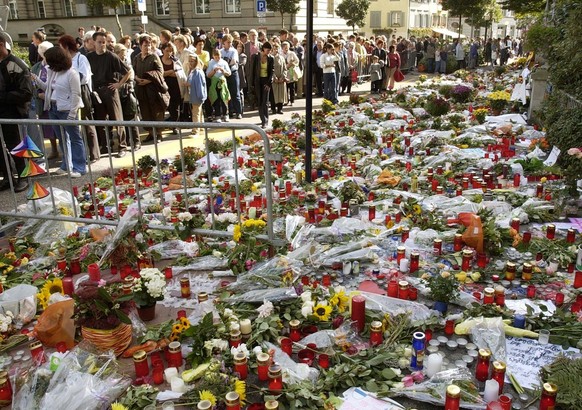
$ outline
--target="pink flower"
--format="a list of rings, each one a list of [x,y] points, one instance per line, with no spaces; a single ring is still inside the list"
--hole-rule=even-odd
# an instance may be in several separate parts
[[[414,381],[417,382],[422,382],[424,378],[424,374],[420,371],[416,371],[418,372],[413,372],[411,375]]]
[[[402,383],[403,383],[405,387],[410,387],[414,385],[414,380],[412,375],[407,375],[402,379]]]
[[[102,279],[101,278],[98,282],[98,287],[102,287],[106,285],[106,281]]]
[[[574,148],[571,148],[566,152],[570,155],[575,156],[581,152],[579,148],[578,148],[572,147]]]

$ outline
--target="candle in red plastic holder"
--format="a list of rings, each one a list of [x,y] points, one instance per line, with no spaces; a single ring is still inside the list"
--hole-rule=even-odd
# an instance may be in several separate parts
[[[468,249],[464,249],[462,253],[462,268],[460,268],[464,271],[467,271],[471,269],[471,264],[473,256],[473,251]]]
[[[165,382],[164,381],[164,370],[163,363],[161,362],[157,362],[153,365],[152,374],[152,380],[155,385],[160,385]]]
[[[512,400],[510,396],[506,395],[500,395],[497,401],[501,404],[503,410],[511,410],[512,406],[511,407],[512,401]]]
[[[396,212],[398,213],[395,213],[394,217],[395,219],[395,223],[400,223],[401,221],[402,215],[400,211]]]
[[[76,275],[81,273],[81,268],[80,259],[77,257],[73,258],[72,258],[69,265],[69,270],[71,275]]]
[[[582,271],[576,271],[575,274],[573,287],[577,289],[581,287],[582,287]]]
[[[293,354],[293,340],[290,338],[284,337],[280,339],[280,346],[282,351],[286,353],[290,356]]]
[[[539,410],[554,410],[556,403],[556,397],[558,388],[555,384],[551,383],[544,383],[542,387],[542,395],[540,401]]]
[[[230,331],[229,343],[230,347],[237,347],[240,345],[242,337],[241,331],[237,329],[235,329]]]
[[[425,343],[429,344],[428,343],[432,338],[433,334],[432,329],[428,329],[428,328],[424,330],[425,336]]]
[[[442,240],[437,238],[433,240],[433,245],[434,253],[437,255],[441,255],[442,253]]]
[[[414,287],[409,287],[408,296],[408,300],[415,301],[417,300],[418,296],[418,289]]]
[[[149,367],[147,359],[147,355],[144,350],[140,350],[133,354],[133,359],[136,377],[136,379],[147,377],[149,374]]]
[[[477,361],[475,377],[478,381],[484,383],[489,377],[490,362],[491,356],[491,351],[488,349],[479,349],[478,354],[478,361]]]
[[[409,296],[409,284],[407,281],[403,280],[398,282],[399,287],[398,298],[401,299],[407,300]]]
[[[497,394],[502,395],[503,391],[505,380],[506,366],[505,362],[501,361],[494,361],[492,364],[492,374],[491,379],[497,381],[499,385],[499,393]]]
[[[231,410],[240,410],[241,408],[240,397],[238,393],[233,391],[232,392],[228,392],[225,396],[225,401],[226,409]]]
[[[378,321],[373,321],[370,325],[370,345],[372,346],[376,346],[380,345],[383,341],[382,322]]]
[[[454,252],[459,252],[462,250],[463,244],[462,234],[456,234],[455,233],[453,246]]]
[[[408,227],[404,227],[403,229],[402,227],[401,238],[402,243],[406,242],[406,240],[408,240],[410,234],[410,230]]]
[[[182,352],[181,347],[181,343],[177,341],[174,341],[168,344],[168,354],[167,358],[169,367],[174,367],[178,368],[182,366],[183,362]]]
[[[400,261],[405,258],[405,255],[406,249],[404,246],[400,246],[398,247],[397,248],[397,254],[396,261],[398,265],[400,265]]]
[[[111,275],[116,275],[118,273],[118,269],[117,266],[112,266],[111,265],[110,270]]]
[[[518,218],[512,218],[510,226],[514,229],[518,231],[519,231],[520,227],[520,219]]]
[[[71,296],[74,294],[74,286],[73,279],[70,277],[65,277],[62,280],[64,294]]]
[[[485,268],[487,265],[487,257],[486,253],[478,253],[477,256],[477,266],[480,268]]]
[[[582,305],[579,303],[576,302],[572,304],[571,308],[571,312],[574,313],[578,313],[582,309]]]
[[[534,285],[528,285],[526,293],[527,297],[528,298],[533,299],[531,298],[535,298],[536,294],[536,286]]]
[[[88,268],[87,266],[90,281],[94,282],[98,282],[101,278],[101,272],[98,264],[97,263],[93,263],[88,265]]]
[[[557,292],[555,296],[555,304],[558,306],[562,306],[564,302],[565,295],[561,292]]]
[[[280,365],[276,364],[272,364],[268,370],[269,380],[270,378],[269,385],[269,390],[274,393],[281,392],[283,388],[282,373],[282,369]]]
[[[485,288],[484,291],[483,304],[493,304],[495,300],[495,290],[492,288]]]
[[[322,276],[322,285],[326,287],[327,287],[331,286],[332,282],[331,281],[331,276],[328,274],[326,274]]]
[[[301,335],[300,326],[301,324],[299,320],[295,319],[289,322],[290,333],[289,334],[289,338],[294,342],[300,341],[302,337]]]
[[[282,176],[283,164],[282,162],[277,162],[276,169],[277,176],[281,177]]]
[[[325,354],[319,354],[318,359],[318,364],[321,368],[325,369],[329,368],[330,364],[330,359],[329,355]]]
[[[409,270],[411,274],[416,272],[419,268],[419,258],[420,256],[418,252],[412,252],[410,256],[410,266]]]
[[[388,284],[387,295],[390,297],[398,298],[398,282],[395,280],[390,280]]]
[[[568,264],[567,271],[569,273],[574,273],[575,266],[575,262],[571,262]]]
[[[376,207],[373,205],[369,205],[368,210],[368,219],[369,221],[373,221],[376,217]]]
[[[169,280],[173,278],[173,271],[172,266],[168,266],[164,268],[164,275],[166,280]]]
[[[247,362],[248,360],[245,353],[243,352],[237,352],[234,356],[233,361],[234,359],[234,368],[235,372],[239,373],[239,377],[241,380],[245,380],[247,378],[248,374],[248,366]]]
[[[3,370],[4,371],[0,371],[0,406],[4,407],[11,405],[12,401],[13,392],[10,380],[7,371]]]
[[[190,282],[189,278],[185,277],[187,278],[181,278],[180,281],[181,297],[184,298],[190,298],[191,296]]]
[[[513,177],[513,183],[514,187],[519,187],[520,185],[521,179],[521,175],[519,173],[515,173]]]
[[[36,340],[32,342],[29,345],[30,352],[34,363],[38,365],[42,364],[46,362],[46,357],[44,353],[44,349],[42,344],[40,341]]]
[[[258,379],[261,381],[267,381],[269,380],[268,371],[270,365],[270,361],[271,359],[269,354],[265,353],[259,353],[257,356],[257,367]]]
[[[436,179],[432,179],[431,184],[431,188],[432,192],[436,192],[439,185],[439,181]]]
[[[574,229],[570,228],[567,232],[566,241],[568,243],[575,243],[576,238],[576,234]]]
[[[444,333],[448,336],[453,335],[454,333],[455,321],[453,320],[446,320],[444,329]]]
[[[365,328],[365,304],[366,300],[364,296],[360,295],[352,296],[351,307],[351,319],[355,324],[357,331],[361,333]]]
[[[515,263],[511,262],[507,262],[505,268],[505,274],[504,278],[509,281],[511,281],[515,279],[516,267]]]
[[[555,230],[556,228],[554,224],[548,224],[546,230],[546,235],[547,239],[553,240],[555,237]]]
[[[444,410],[460,410],[460,401],[461,389],[456,385],[452,384],[446,387],[446,394],[445,405]]]

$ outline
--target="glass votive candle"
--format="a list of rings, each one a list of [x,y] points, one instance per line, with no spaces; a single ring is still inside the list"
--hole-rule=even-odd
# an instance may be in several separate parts
[[[466,362],[461,359],[459,359],[455,361],[455,366],[458,368],[463,368],[467,367],[467,366]]]
[[[478,356],[478,350],[469,350],[467,353],[467,355],[471,357],[475,360]]]
[[[544,344],[544,345],[549,343],[550,333],[550,331],[546,329],[540,329],[538,333],[538,341],[540,344]]]
[[[427,349],[428,354],[437,353],[439,350],[440,349],[436,346],[428,346]]]
[[[468,343],[467,339],[463,338],[457,338],[457,340],[456,341],[459,347],[465,348]]]
[[[437,347],[441,344],[440,343],[437,339],[432,339],[429,341],[429,345],[432,346]]]
[[[475,344],[471,343],[467,343],[465,347],[468,350],[476,350],[477,348],[477,346]]]
[[[462,356],[462,360],[468,365],[466,366],[471,366],[474,362],[474,358],[467,354]]]
[[[458,344],[457,342],[453,340],[449,340],[447,343],[447,348],[452,351],[456,350],[458,346]]]
[[[330,364],[330,360],[329,355],[325,354],[320,354],[318,357],[318,363],[320,367],[325,369],[329,368]]]
[[[438,336],[437,339],[440,343],[441,344],[445,344],[447,343],[449,339],[445,336]]]

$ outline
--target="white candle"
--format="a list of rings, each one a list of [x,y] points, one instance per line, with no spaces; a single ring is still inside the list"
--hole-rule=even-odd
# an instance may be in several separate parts
[[[257,213],[256,207],[250,207],[248,211],[249,220],[250,219],[256,219],[256,211]]]
[[[428,356],[426,364],[426,374],[429,378],[440,371],[441,371],[443,359],[441,355],[437,353],[433,353]]]
[[[399,267],[401,272],[406,273],[409,271],[409,260],[405,258],[401,259]]]
[[[240,322],[240,330],[242,334],[247,335],[251,333],[252,333],[252,327],[251,320],[247,318],[248,319],[242,319]]]
[[[178,373],[176,368],[174,367],[170,367],[164,370],[165,378],[167,383],[171,383],[172,379],[178,377]]]
[[[172,391],[177,393],[181,393],[185,392],[185,385],[184,381],[180,378],[178,377],[174,377],[171,381],[171,389]]]
[[[499,384],[496,380],[490,379],[492,380],[487,380],[485,384],[484,397],[484,401],[487,403],[497,400],[499,392]]]

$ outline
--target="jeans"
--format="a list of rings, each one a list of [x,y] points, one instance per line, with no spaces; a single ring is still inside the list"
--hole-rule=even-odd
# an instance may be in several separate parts
[[[86,153],[84,143],[81,136],[79,126],[53,126],[59,142],[60,148],[63,154],[63,161],[61,165],[61,169],[66,171],[68,170],[82,174],[86,174]],[[56,105],[52,104],[49,113],[49,118],[55,120],[66,120],[70,111],[58,111]],[[63,128],[65,132],[65,136],[61,134]]]
[[[336,77],[335,73],[323,73],[324,94],[324,98],[330,101],[335,104],[338,102],[337,98]]]
[[[238,69],[237,71],[232,71],[231,75],[227,77],[227,85],[231,98],[228,104],[229,111],[230,115],[242,114],[242,111],[240,95],[240,81],[238,73]]]
[[[428,73],[432,73],[434,72],[435,64],[435,58],[427,58],[427,71]]]

